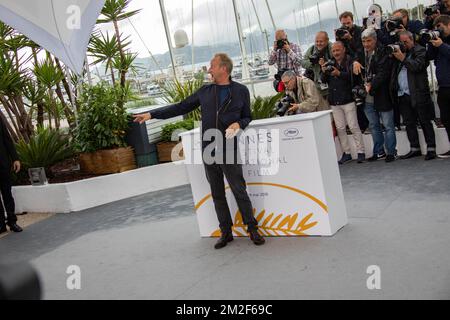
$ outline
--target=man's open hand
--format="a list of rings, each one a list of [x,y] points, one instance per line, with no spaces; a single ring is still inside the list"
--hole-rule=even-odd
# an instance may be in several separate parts
[[[229,126],[228,129],[226,129],[225,135],[226,139],[231,139],[235,137],[241,128],[240,127],[239,123],[236,122]]]
[[[134,122],[136,122],[140,124],[145,123],[143,122],[147,121],[151,119],[151,114],[149,113],[142,113],[144,114],[133,115],[134,119]]]

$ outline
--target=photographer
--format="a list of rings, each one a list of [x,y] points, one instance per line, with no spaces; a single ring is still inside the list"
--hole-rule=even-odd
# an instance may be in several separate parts
[[[450,16],[446,15],[442,15],[434,20],[434,26],[439,33],[439,37],[432,38],[427,46],[427,56],[429,60],[434,60],[436,68],[436,75],[439,87],[438,96],[438,103],[440,111],[440,118],[446,129],[449,140],[450,142]],[[441,158],[450,158],[450,150],[444,154],[438,156]]]
[[[361,36],[363,28],[354,24],[354,17],[352,12],[345,11],[339,16],[339,20],[341,24],[341,27],[335,31],[336,41],[342,41],[344,44],[348,55],[355,59],[362,53],[364,49],[362,45]]]
[[[288,70],[293,70],[297,75],[301,75],[301,70],[302,56],[300,46],[294,43],[289,43],[286,32],[283,30],[277,30],[275,34],[275,40],[273,49],[269,58],[269,65],[277,65],[277,73],[275,79],[274,87],[279,91],[277,87],[283,73]]]
[[[413,34],[407,30],[399,33],[399,41],[404,45],[404,49],[399,46],[399,50],[395,50],[392,55],[395,59],[391,81],[391,92],[393,101],[399,105],[401,114],[406,124],[406,130],[411,149],[409,153],[401,157],[401,159],[408,159],[422,155],[420,147],[419,138],[417,127],[417,121],[419,121],[424,134],[427,145],[427,154],[424,160],[431,160],[436,158],[436,145],[434,129],[432,123],[434,106],[431,97],[427,69],[429,64],[426,58],[426,48],[415,44]]]
[[[358,163],[365,162],[365,152],[362,134],[358,122],[356,105],[353,98],[352,89],[352,60],[350,56],[346,54],[346,50],[344,45],[341,41],[337,41],[332,46],[332,53],[334,60],[331,60],[322,66],[322,81],[329,84],[329,90],[328,101],[333,112],[333,116],[340,142],[344,153],[338,164],[344,164],[352,160],[350,146],[346,129],[347,123],[353,135],[356,143],[356,147],[358,154]]]
[[[380,38],[381,43],[386,44],[384,45],[392,44],[398,41],[398,33],[402,31],[410,31],[415,37],[419,36],[421,30],[425,28],[424,24],[418,20],[410,20],[408,10],[404,9],[399,9],[394,11],[390,19],[386,20],[381,31],[378,35]]]
[[[385,158],[385,162],[392,162],[396,160],[396,136],[394,122],[393,104],[390,97],[390,92],[389,83],[392,72],[393,61],[382,45],[378,41],[376,30],[369,28],[364,31],[362,35],[362,40],[364,48],[364,54],[360,62],[363,66],[362,73],[355,68],[353,72],[357,75],[362,74],[367,94],[365,105],[365,112],[368,119],[374,145],[373,150],[373,156],[367,160],[372,161],[376,161]],[[381,121],[385,128],[385,134],[384,136],[381,127]]]
[[[328,86],[322,83],[321,78],[321,67],[324,63],[332,58],[331,46],[327,32],[321,31],[316,34],[315,45],[311,46],[307,51],[302,62],[302,67],[308,70],[312,70],[314,74],[314,81],[318,90],[323,98],[324,103],[328,104],[326,98],[328,94]],[[320,107],[325,109],[329,106],[325,105]]]
[[[450,0],[439,0],[434,4],[425,8],[424,13],[425,17],[424,24],[426,29],[433,29],[434,21],[435,19],[441,15],[449,15],[450,13]]]
[[[298,76],[292,71],[288,71],[283,74],[282,79],[286,88],[286,95],[290,97],[293,102],[287,112],[289,114],[309,113],[314,112],[328,110],[326,109],[321,109],[321,105],[320,100],[323,99],[320,95],[313,81],[303,76]]]

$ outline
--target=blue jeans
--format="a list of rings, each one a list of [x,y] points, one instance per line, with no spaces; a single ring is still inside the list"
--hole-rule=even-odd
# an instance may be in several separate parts
[[[396,143],[397,145],[394,118],[394,112],[393,110],[385,112],[379,112],[374,108],[374,104],[370,103],[366,103],[364,110],[367,117],[369,121],[369,127],[372,135],[374,146],[373,151],[374,155],[378,155],[384,153],[384,144],[386,148],[386,153],[389,155],[396,155]],[[385,128],[385,132],[383,136],[383,133],[381,127],[381,121]]]

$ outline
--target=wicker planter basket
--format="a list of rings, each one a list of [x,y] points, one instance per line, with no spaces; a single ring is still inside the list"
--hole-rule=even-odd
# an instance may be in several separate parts
[[[136,169],[136,162],[134,152],[130,146],[126,148],[120,148],[108,150],[100,150],[96,152],[80,154],[79,159],[81,170],[87,173],[94,174],[110,174],[119,173],[131,170]]]
[[[172,162],[172,151],[178,144],[178,142],[159,142],[161,143],[157,143],[158,159],[160,163],[167,162]],[[182,148],[179,154],[180,160],[184,160],[184,154]]]

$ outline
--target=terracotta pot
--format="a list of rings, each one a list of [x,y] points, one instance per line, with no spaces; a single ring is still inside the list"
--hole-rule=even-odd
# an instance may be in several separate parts
[[[88,153],[80,154],[79,159],[81,170],[84,172],[92,174],[108,174],[119,173],[131,170],[136,169],[136,165],[134,151],[130,146],[126,148],[119,148],[107,150],[100,150],[93,153]]]
[[[157,143],[158,159],[160,163],[165,162],[172,162],[173,160],[172,155],[173,149],[180,143],[178,142],[159,142],[161,143]],[[178,155],[179,159],[180,160],[184,159],[184,155],[182,147]]]

